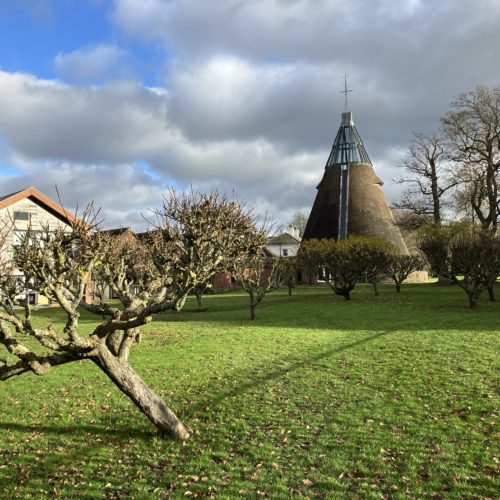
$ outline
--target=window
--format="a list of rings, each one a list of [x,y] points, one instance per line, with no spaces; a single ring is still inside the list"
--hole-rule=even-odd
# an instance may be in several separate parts
[[[288,255],[288,249],[284,248],[286,249],[282,249],[282,256],[287,257]]]
[[[14,211],[14,220],[17,221],[29,221],[30,217],[30,216],[29,212],[21,211]]]

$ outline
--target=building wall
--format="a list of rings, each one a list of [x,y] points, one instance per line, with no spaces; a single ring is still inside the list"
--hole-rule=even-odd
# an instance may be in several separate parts
[[[5,249],[8,253],[13,254],[13,246],[16,241],[16,233],[20,234],[28,229],[30,225],[33,230],[41,230],[48,225],[50,230],[54,230],[58,227],[67,227],[69,231],[69,225],[63,222],[45,209],[29,199],[24,199],[13,204],[6,208],[0,209],[0,224],[6,223],[9,227],[12,220],[14,227],[8,234]],[[14,221],[14,213],[20,211],[29,213],[29,221],[18,220]]]
[[[9,228],[6,239],[6,243],[2,251],[2,258],[13,258],[15,244],[19,241],[25,231],[30,227],[35,231],[39,231],[47,228],[52,231],[59,227],[66,228],[69,232],[70,226],[48,211],[27,197],[5,208],[0,209],[0,227],[4,227]],[[49,302],[47,298],[35,292],[34,293],[36,304],[48,304]],[[24,212],[28,213],[28,220],[14,220],[15,212]]]
[[[271,244],[267,245],[267,249],[275,256],[296,256],[299,248],[298,242],[296,245],[288,244]]]

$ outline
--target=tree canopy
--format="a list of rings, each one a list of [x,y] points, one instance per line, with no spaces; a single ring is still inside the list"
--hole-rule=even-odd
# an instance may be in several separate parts
[[[266,234],[257,228],[253,214],[242,205],[216,193],[179,195],[172,190],[164,201],[163,207],[155,212],[155,227],[139,238],[128,234],[117,237],[98,230],[90,210],[69,227],[52,231],[47,227],[41,232],[27,231],[15,255],[15,263],[1,251],[0,276],[0,341],[7,353],[7,358],[0,363],[0,381],[31,371],[42,376],[58,365],[79,360],[91,360],[127,395],[161,432],[182,440],[189,438],[192,432],[133,369],[128,360],[131,348],[139,338],[140,327],[150,322],[156,314],[169,310],[179,310],[193,288],[227,266],[243,261],[266,241]],[[28,294],[30,290],[37,290],[62,307],[66,317],[65,325],[36,326],[32,321]],[[112,289],[121,306],[99,300],[89,303],[85,299],[85,288],[90,285],[90,276]],[[102,318],[101,323],[89,334],[83,334],[79,325],[80,307]]]

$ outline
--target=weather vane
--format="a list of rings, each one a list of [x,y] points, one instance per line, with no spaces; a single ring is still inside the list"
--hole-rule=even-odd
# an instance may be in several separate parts
[[[347,74],[345,74],[344,77],[344,90],[343,90],[338,93],[344,93],[345,95],[345,110],[347,113],[348,109],[348,93],[353,91],[353,90],[348,88],[347,79]]]

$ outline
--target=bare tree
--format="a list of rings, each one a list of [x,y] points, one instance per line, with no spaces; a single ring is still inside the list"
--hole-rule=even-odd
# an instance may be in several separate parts
[[[296,211],[292,217],[292,218],[289,224],[294,227],[298,229],[301,238],[303,234],[308,221],[308,217],[302,212],[298,211]]]
[[[250,304],[250,320],[256,320],[256,310],[263,300],[266,294],[278,288],[283,280],[284,263],[286,258],[280,257],[266,256],[262,247],[260,251],[249,255],[245,262],[240,264],[234,268],[234,275],[236,279],[245,291],[249,294]]]
[[[475,215],[483,228],[497,230],[500,207],[499,193],[498,189],[500,178],[500,85],[491,89],[484,86],[478,86],[474,89],[460,94],[451,104],[452,110],[441,119],[448,143],[449,157],[459,165],[455,173],[456,181],[460,183],[462,192],[461,199],[470,205]]]
[[[23,274],[16,277],[9,262],[3,262],[0,271],[0,342],[8,351],[8,358],[0,366],[0,381],[31,371],[42,376],[56,366],[78,360],[89,360],[95,363],[135,404],[161,432],[177,439],[186,440],[192,435],[192,430],[179,420],[163,400],[137,374],[128,361],[130,350],[138,338],[141,326],[151,321],[154,315],[169,310],[180,310],[193,287],[206,280],[220,269],[221,263],[229,263],[265,244],[265,240],[256,229],[253,216],[237,203],[220,196],[215,192],[208,195],[191,193],[185,196],[178,196],[172,190],[162,209],[156,211],[157,218],[156,227],[139,239],[134,237],[117,239],[94,230],[88,213],[81,220],[73,223],[69,232],[62,229],[52,232],[47,229],[39,233],[28,231],[16,254],[16,265]],[[60,305],[66,316],[65,325],[40,328],[33,323],[26,293],[27,287],[33,287]],[[95,303],[85,303],[85,288],[91,275],[108,285],[121,303],[120,308],[100,300]],[[79,306],[105,319],[89,334],[84,335],[79,327]],[[35,343],[49,352],[31,347]]]
[[[440,223],[442,219],[442,209],[445,194],[456,185],[457,181],[451,179],[444,166],[445,152],[445,142],[438,134],[427,135],[419,133],[414,133],[414,138],[409,147],[407,155],[402,162],[406,173],[397,182],[411,185],[403,194],[401,200],[394,204],[395,208],[401,209],[417,216],[426,216],[431,215],[435,223]]]
[[[395,220],[396,224],[402,232],[405,240],[408,244],[407,240],[417,229],[426,224],[432,223],[433,219],[432,215],[413,212],[408,209],[400,209],[395,206],[393,208],[393,213]]]
[[[292,296],[293,289],[297,286],[297,257],[292,255],[291,257],[281,258],[281,267],[282,283],[287,286],[289,296]]]

